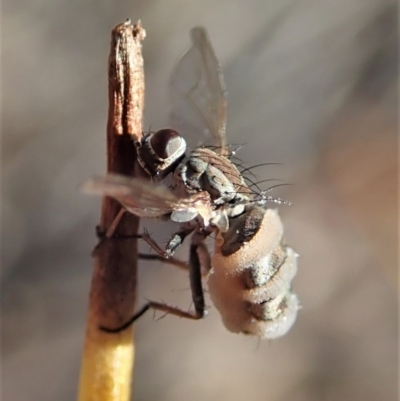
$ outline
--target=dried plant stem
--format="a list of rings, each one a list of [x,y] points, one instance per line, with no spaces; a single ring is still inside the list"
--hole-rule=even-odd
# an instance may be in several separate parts
[[[136,297],[137,239],[114,240],[110,239],[102,242],[94,254],[95,262],[91,287],[87,325],[80,380],[79,401],[95,400],[100,401],[128,401],[130,398],[134,356],[134,340],[132,327],[118,334],[110,334],[100,331],[98,326],[111,327],[118,327],[132,316]],[[142,124],[144,97],[144,84],[143,61],[141,50],[141,41],[146,37],[139,21],[135,26],[128,21],[116,26],[112,32],[109,62],[109,111],[107,129],[107,171],[128,175],[133,174],[136,154],[133,139],[139,139],[142,134]],[[100,231],[106,233],[120,211],[121,206],[110,198],[104,198],[101,212]],[[115,234],[121,236],[133,236],[138,233],[139,219],[132,215],[125,213],[115,229]]]

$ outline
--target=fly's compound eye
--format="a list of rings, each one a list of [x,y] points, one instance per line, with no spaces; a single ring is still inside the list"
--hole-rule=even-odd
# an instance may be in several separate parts
[[[156,156],[162,160],[176,159],[183,155],[186,150],[186,141],[175,130],[169,129],[163,129],[158,131],[149,138],[151,148]]]
[[[176,131],[171,129],[163,129],[146,136],[138,146],[138,159],[141,166],[149,175],[154,176],[162,177],[169,173],[183,157],[187,147],[186,142],[180,134]]]

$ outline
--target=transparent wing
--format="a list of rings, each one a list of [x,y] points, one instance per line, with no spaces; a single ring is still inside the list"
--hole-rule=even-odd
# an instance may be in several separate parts
[[[202,194],[197,195],[185,198],[178,198],[167,186],[125,176],[114,174],[110,174],[105,176],[97,176],[90,179],[81,185],[81,190],[87,193],[112,197],[118,201],[130,212],[140,217],[153,218],[172,213],[176,216],[173,220],[178,222],[189,221],[199,214],[203,214],[202,210],[207,208],[208,203],[208,199]]]
[[[213,145],[218,147],[217,151],[223,154],[227,153],[226,146],[226,127],[227,97],[225,85],[220,65],[216,57],[204,28],[196,27],[191,30],[192,46],[179,61],[172,73],[170,78],[171,122],[171,127],[175,129],[185,138],[195,137],[194,146],[205,144],[207,139],[213,138]]]

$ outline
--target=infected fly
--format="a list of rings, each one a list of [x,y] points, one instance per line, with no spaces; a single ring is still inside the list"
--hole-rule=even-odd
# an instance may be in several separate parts
[[[297,271],[297,254],[285,244],[283,237],[283,226],[276,210],[267,208],[267,200],[282,203],[280,199],[273,199],[262,192],[256,193],[247,184],[241,173],[231,160],[226,138],[226,90],[220,66],[204,29],[195,27],[191,32],[192,46],[179,61],[171,77],[171,128],[147,134],[136,144],[139,167],[149,176],[147,180],[116,175],[92,178],[83,185],[86,192],[109,196],[119,201],[125,210],[141,217],[169,219],[180,224],[179,229],[162,250],[146,232],[143,237],[156,252],[155,257],[173,264],[180,264],[171,257],[188,235],[192,235],[188,263],[194,311],[189,312],[161,303],[150,301],[121,327],[104,329],[110,332],[117,332],[126,328],[149,309],[159,310],[182,317],[199,320],[206,315],[202,280],[207,280],[210,296],[228,330],[271,339],[284,335],[295,321],[299,307],[297,296],[291,292],[291,282]],[[185,138],[181,134],[195,136],[202,142],[189,151]],[[211,256],[204,241],[211,233],[215,234],[214,252]],[[212,138],[213,148],[203,146],[205,138]]]

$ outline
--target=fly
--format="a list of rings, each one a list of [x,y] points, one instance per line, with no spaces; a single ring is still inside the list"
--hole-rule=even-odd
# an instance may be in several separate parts
[[[150,178],[146,180],[118,175],[110,175],[92,178],[84,184],[83,189],[87,192],[111,197],[119,201],[125,210],[141,217],[150,218],[159,217],[181,223],[179,228],[162,250],[146,232],[143,237],[151,246],[159,259],[183,267],[171,257],[187,236],[192,235],[187,268],[189,272],[194,310],[188,312],[162,303],[149,301],[127,322],[116,328],[102,328],[109,332],[118,332],[126,328],[147,311],[152,309],[195,320],[203,318],[206,314],[203,290],[203,280],[207,282],[211,299],[221,315],[224,324],[229,331],[253,335],[270,339],[284,335],[294,323],[299,307],[298,297],[292,293],[291,282],[297,271],[297,254],[284,242],[282,222],[276,210],[266,207],[267,200],[282,203],[281,199],[274,199],[263,192],[255,193],[247,184],[241,173],[231,160],[226,137],[226,111],[227,105],[226,90],[221,68],[204,28],[197,27],[191,30],[192,45],[180,60],[171,75],[171,128],[163,129],[143,136],[142,140],[136,143],[139,165]],[[196,146],[190,151],[185,138],[189,134],[203,140],[211,137],[214,147]],[[214,253],[210,254],[204,240],[211,234],[215,234]]]

